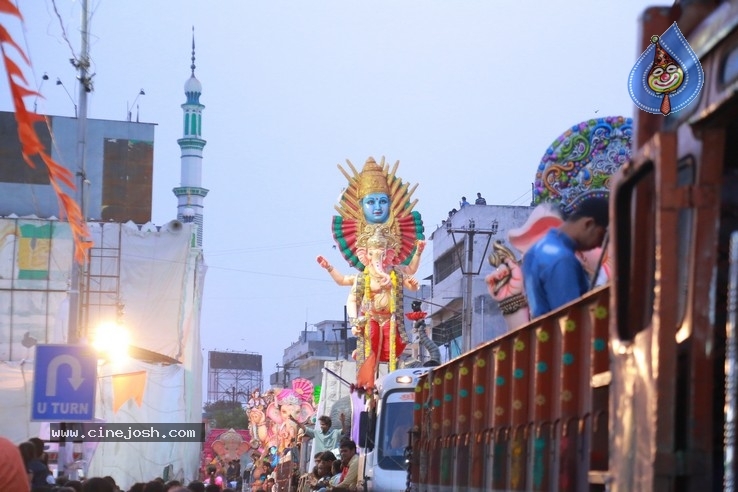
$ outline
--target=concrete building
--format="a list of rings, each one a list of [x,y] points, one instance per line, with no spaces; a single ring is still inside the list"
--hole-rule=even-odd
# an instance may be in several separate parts
[[[430,235],[433,255],[432,293],[426,308],[429,313],[428,320],[434,341],[445,349],[443,354],[446,359],[453,358],[464,351],[464,310],[472,313],[469,333],[466,340],[467,350],[503,334],[508,329],[497,304],[489,295],[484,279],[492,270],[487,258],[491,252],[493,241],[506,239],[508,230],[522,226],[533,208],[525,206],[472,205],[461,208]]]
[[[92,248],[75,284],[72,235],[68,223],[59,221],[58,201],[40,164],[33,170],[21,158],[13,113],[1,113],[0,120],[0,396],[2,400],[0,434],[18,443],[35,436],[49,439],[49,418],[29,421],[34,403],[34,365],[37,344],[66,344],[72,337],[82,343],[112,340],[127,332],[130,343],[119,343],[116,347],[128,346],[128,357],[116,361],[108,351],[91,352],[92,364],[98,369],[93,402],[95,422],[121,424],[177,422],[199,424],[202,420],[202,357],[200,345],[200,313],[205,271],[202,247],[202,200],[192,200],[200,208],[172,207],[172,217],[182,217],[159,227],[151,223],[154,123],[86,120],[84,166],[80,166],[77,135],[83,119],[50,116],[37,129],[48,154],[73,174],[83,178],[88,189],[87,216]],[[96,448],[84,448],[82,466],[87,475],[113,476],[122,488],[161,474],[162,469],[171,470],[171,477],[189,481],[198,477],[200,442],[172,442],[133,443],[99,442]],[[182,107],[185,127],[197,113],[196,135],[186,129],[182,140],[190,143],[195,136],[202,148],[198,104],[201,86],[194,76],[194,52],[192,74],[185,84],[187,103]],[[191,196],[204,196],[191,168],[200,166],[201,151],[194,164],[183,144],[182,184]],[[57,378],[57,393],[76,396],[71,378]],[[62,462],[71,463],[73,447],[67,446]],[[71,293],[77,291],[80,302],[74,302]],[[82,420],[70,414],[64,421]]]
[[[85,143],[85,168],[87,200],[87,216],[90,220],[111,221],[122,223],[129,221],[139,224],[145,224],[151,220],[153,174],[153,152],[155,123],[88,119]],[[15,114],[10,112],[0,112],[0,213],[0,217],[9,215],[46,217],[59,216],[59,204],[58,199],[49,181],[48,173],[43,163],[38,161],[34,170],[22,160]],[[35,125],[40,140],[53,159],[75,175],[79,172],[78,119],[59,116],[45,116],[46,121]],[[73,198],[74,192],[66,189]]]
[[[316,386],[321,385],[323,362],[331,360],[347,360],[356,347],[356,339],[346,327],[344,320],[325,320],[310,326],[306,323],[297,340],[284,350],[282,362],[270,376],[270,385],[274,387],[284,387],[289,386],[290,381],[297,377],[308,379]]]

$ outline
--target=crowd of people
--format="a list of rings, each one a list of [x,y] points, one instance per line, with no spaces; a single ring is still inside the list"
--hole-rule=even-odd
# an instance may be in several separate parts
[[[339,445],[339,452],[340,458],[336,458],[335,454],[331,451],[324,451],[314,454],[314,466],[308,481],[310,490],[321,492],[340,492],[357,490],[359,483],[358,456],[355,442],[349,439],[343,439]]]
[[[113,477],[91,477],[79,480],[73,480],[63,476],[55,478],[48,464],[48,455],[44,452],[45,442],[38,438],[33,438],[16,446],[6,438],[0,437],[0,491],[7,492],[237,492],[241,489],[231,488],[225,482],[213,480],[215,473],[203,481],[195,480],[186,484],[177,480],[166,481],[161,478],[155,478],[147,482],[135,483],[125,491],[119,487]]]
[[[359,481],[357,447],[354,441],[349,440],[345,416],[340,414],[341,429],[333,429],[331,417],[323,416],[318,419],[319,426],[314,429],[297,422],[301,435],[313,440],[314,466],[310,473],[300,478],[297,443],[294,448],[285,448],[285,453],[290,452],[294,455],[287,462],[292,463],[294,472],[290,476],[279,478],[283,486],[285,480],[290,481],[290,490],[326,492],[340,492],[357,490]],[[240,476],[236,477],[241,468],[232,463],[226,470],[224,466],[208,465],[203,473],[205,477],[204,484],[209,487],[211,483],[220,488],[212,488],[213,491],[227,491],[232,490],[258,492],[278,492],[286,489],[278,484],[278,467],[270,448],[263,453],[254,451],[250,456],[252,462],[245,466]]]
[[[451,209],[448,213],[448,218],[450,218],[454,215],[461,209],[472,204],[463,195],[459,204],[459,209],[455,208]],[[479,191],[475,200],[474,205],[485,205],[487,204],[486,200]],[[445,219],[443,222],[445,223]]]

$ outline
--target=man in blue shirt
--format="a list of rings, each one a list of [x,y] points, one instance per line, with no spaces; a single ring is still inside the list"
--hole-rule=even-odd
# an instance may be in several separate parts
[[[531,313],[531,319],[541,316],[581,296],[589,290],[590,280],[584,268],[576,255],[576,251],[586,251],[601,246],[607,228],[609,215],[608,202],[605,198],[592,197],[583,200],[559,227],[549,230],[546,235],[531,247],[524,255],[522,268],[525,292]]]

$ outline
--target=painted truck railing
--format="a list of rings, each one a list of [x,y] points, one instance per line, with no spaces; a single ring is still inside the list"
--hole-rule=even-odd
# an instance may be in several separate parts
[[[421,378],[416,390],[414,420],[419,432],[413,444],[411,476],[416,491],[489,491],[493,490],[574,491],[595,490],[604,483],[608,462],[608,385],[610,380],[608,346],[609,287],[605,286],[566,306],[436,368]]]

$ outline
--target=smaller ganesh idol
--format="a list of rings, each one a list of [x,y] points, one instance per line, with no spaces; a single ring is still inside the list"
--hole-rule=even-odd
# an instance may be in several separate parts
[[[379,164],[370,156],[359,173],[349,160],[346,160],[352,174],[337,166],[349,182],[336,208],[340,215],[333,218],[333,235],[343,256],[359,273],[351,275],[343,275],[322,256],[318,256],[317,261],[339,285],[351,287],[347,302],[347,310],[353,333],[358,339],[354,356],[357,361],[357,388],[371,391],[381,363],[386,363],[388,372],[396,369],[398,358],[408,343],[403,316],[403,289],[418,290],[419,284],[415,277],[422,252],[425,246],[422,221],[419,213],[413,209],[418,200],[410,201],[416,185],[412,189],[395,175],[399,161],[390,170],[383,157]]]
[[[282,456],[284,450],[290,446],[297,436],[297,425],[305,422],[316,412],[312,402],[314,385],[308,380],[303,378],[296,378],[292,383],[292,388],[281,389],[272,402],[268,403],[266,409],[255,407],[249,410],[249,421],[256,430],[256,444],[251,445],[264,450],[262,457],[273,447],[275,460]],[[276,461],[272,464],[276,467]]]

